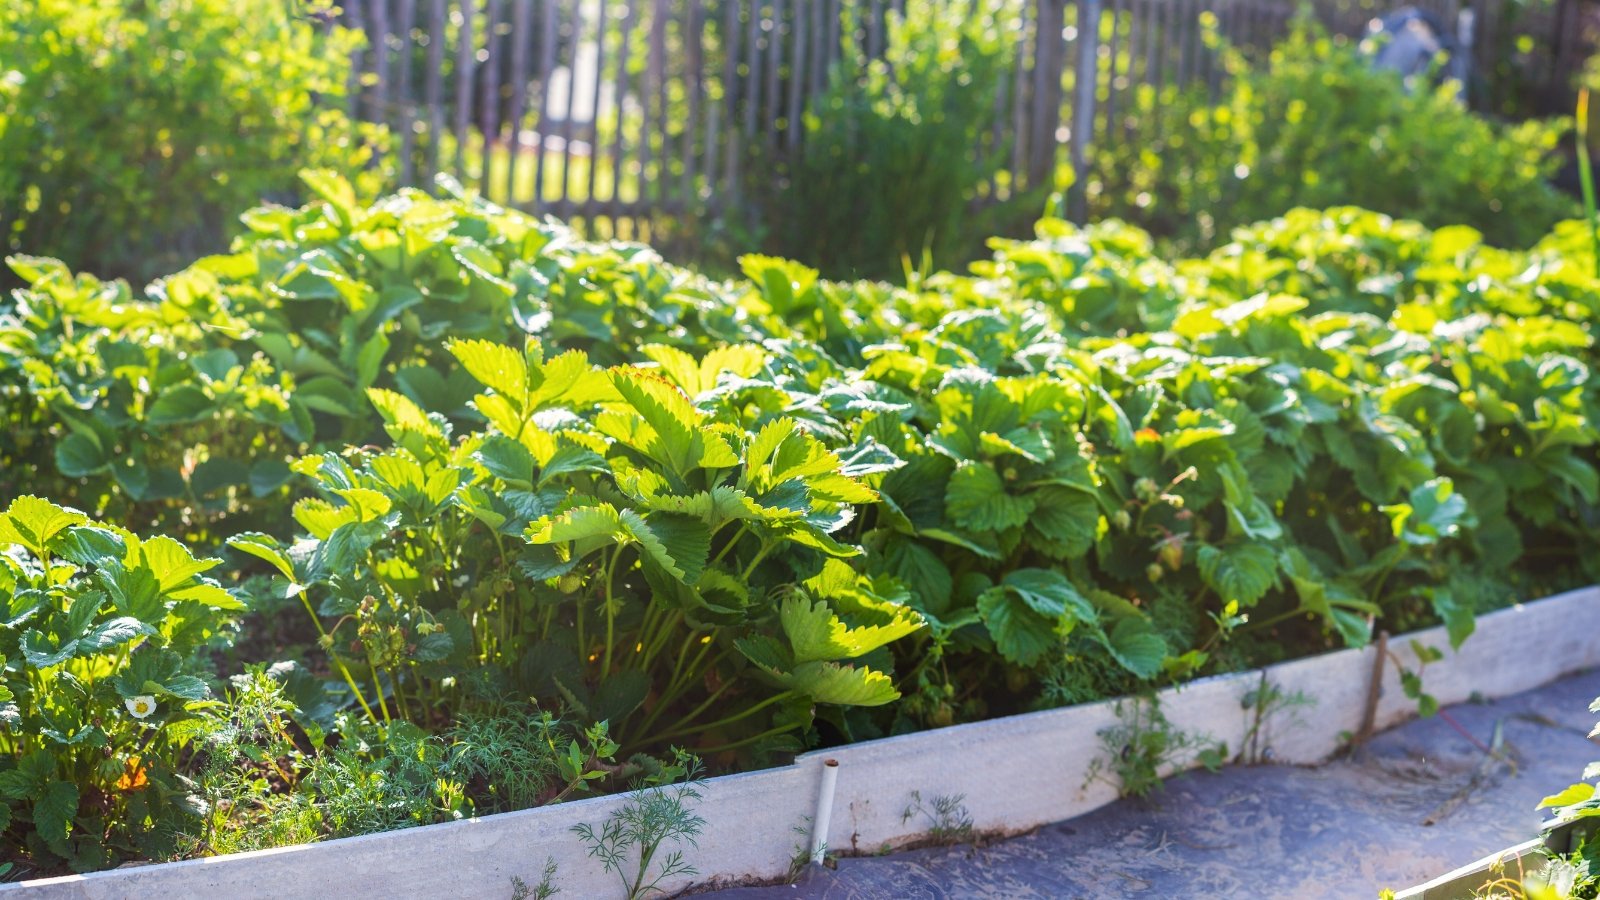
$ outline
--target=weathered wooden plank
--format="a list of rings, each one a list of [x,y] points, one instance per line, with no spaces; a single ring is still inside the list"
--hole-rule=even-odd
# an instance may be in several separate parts
[[[347,85],[347,115],[353,119],[361,117],[360,101],[364,93],[362,81],[368,62],[368,46],[371,40],[367,33],[365,8],[366,0],[344,0],[343,5],[348,27],[360,34],[363,39],[352,52],[351,67]]]
[[[527,93],[530,70],[529,52],[532,39],[532,0],[508,0],[512,5],[510,13],[509,82],[510,98],[506,124],[506,143],[507,161],[504,172],[502,193],[508,206],[516,206],[519,202],[516,192],[517,174],[522,164],[527,107]],[[542,198],[536,188],[531,203],[537,209]],[[544,156],[541,146],[535,146],[538,162],[542,168]],[[544,123],[542,109],[538,125],[540,130],[539,139],[542,145]],[[542,0],[547,12],[553,7],[555,0]],[[541,98],[549,78],[547,74],[541,81]],[[547,27],[545,41],[549,40]]]
[[[810,100],[822,91],[826,83],[829,49],[828,45],[830,29],[826,19],[829,3],[825,0],[811,0],[806,4],[812,12],[811,30],[812,34],[812,57],[809,69],[811,76],[806,98],[805,106],[809,105]]]
[[[455,139],[454,158],[454,170],[456,178],[463,183],[467,183],[466,162],[466,148],[470,138],[472,85],[476,61],[476,44],[474,26],[477,5],[476,0],[461,0],[459,8],[460,22],[456,60],[455,107],[453,111],[453,130]]]
[[[397,41],[399,50],[395,80],[396,100],[395,119],[400,135],[400,179],[402,184],[414,184],[415,106],[415,88],[412,77],[412,62],[415,48],[414,31],[417,0],[400,0],[397,18]]]
[[[559,215],[565,218],[573,215],[575,209],[571,189],[572,182],[571,173],[574,158],[576,95],[580,62],[578,54],[584,37],[583,8],[579,0],[568,0],[569,6],[568,27],[558,32],[565,35],[571,51],[567,61],[568,69],[567,91],[565,99],[565,112],[560,125],[562,156],[561,183],[558,202]],[[540,125],[541,145],[547,127],[542,120]],[[542,159],[547,151],[541,146],[540,155]],[[551,54],[552,58],[557,54],[553,45]]]
[[[481,139],[480,188],[485,195],[491,194],[492,159],[500,131],[499,112],[500,90],[499,81],[504,43],[499,33],[502,0],[486,0],[484,38],[484,67],[480,98],[480,127]]]
[[[372,57],[372,72],[374,76],[369,93],[370,102],[368,120],[392,126],[389,103],[390,73],[389,17],[388,0],[370,0],[370,38],[373,46]]]
[[[697,182],[698,158],[701,154],[701,130],[703,101],[706,88],[704,48],[704,37],[706,18],[703,5],[695,0],[690,0],[685,5],[683,24],[684,67],[681,76],[684,90],[687,96],[688,116],[682,132],[681,147],[682,185],[680,192],[683,203],[691,210],[698,206],[699,191]]]
[[[1124,8],[1127,0],[1110,0],[1108,11],[1109,25],[1106,44],[1107,50],[1107,61],[1105,66],[1104,89],[1101,93],[1102,103],[1101,115],[1102,123],[1096,134],[1109,140],[1113,132],[1118,96],[1124,26]]]
[[[867,32],[867,55],[869,59],[875,59],[882,53],[884,45],[883,24],[883,0],[871,0],[866,24]]]
[[[723,116],[733,122],[739,49],[741,1],[725,0],[724,19],[719,37],[723,59],[723,68],[719,84],[720,94],[718,102],[708,103],[706,175],[711,185],[711,213],[722,214],[736,194],[734,154],[737,130],[730,128],[724,137]],[[728,151],[723,153],[724,141],[729,143]],[[719,163],[726,167],[719,171]]]
[[[665,176],[669,143],[670,115],[665,102],[666,30],[667,17],[666,0],[652,0],[646,73],[643,89],[644,122],[641,131],[640,159],[641,199],[648,198],[659,204],[670,202],[670,182]]]
[[[1053,165],[1056,136],[1061,117],[1063,67],[1066,58],[1063,34],[1065,23],[1065,0],[1040,0],[1038,27],[1035,37],[1035,62],[1033,83],[1031,143],[1028,165],[1030,185],[1046,185],[1053,176]]]
[[[539,86],[538,111],[534,120],[533,195],[530,206],[536,210],[544,210],[544,169],[550,156],[546,146],[550,133],[550,78],[555,71],[555,19],[558,0],[539,0]]]
[[[1123,54],[1122,73],[1117,85],[1115,106],[1122,109],[1121,121],[1117,123],[1122,141],[1131,139],[1134,117],[1131,113],[1136,109],[1135,101],[1137,96],[1138,74],[1137,67],[1141,59],[1140,52],[1145,28],[1148,0],[1126,0],[1126,44]]]
[[[595,78],[589,118],[589,167],[583,209],[586,216],[594,217],[600,213],[596,194],[597,174],[606,160],[603,154],[600,129],[607,44],[609,39],[608,23],[609,3],[601,2],[598,6],[595,37],[596,45]],[[614,98],[614,103],[620,103],[622,98]]]
[[[796,7],[792,25],[792,49],[789,72],[786,81],[788,93],[787,111],[785,121],[784,147],[792,153],[801,132],[800,122],[806,74],[808,29],[807,24],[809,18],[804,7],[806,0],[799,0],[800,5]]]
[[[630,76],[629,67],[634,30],[639,17],[639,0],[627,0],[623,13],[622,26],[618,48],[615,85],[613,93],[615,130],[613,135],[612,162],[614,177],[608,204],[613,219],[620,214],[622,209],[622,194],[629,171],[629,156],[626,136],[627,128],[627,99],[629,95]]]
[[[1100,0],[1078,0],[1077,6],[1079,26],[1077,33],[1076,59],[1077,63],[1069,149],[1072,168],[1077,177],[1073,187],[1071,217],[1081,224],[1086,218],[1087,159],[1091,143],[1097,93],[1097,62],[1099,42]]]
[[[770,0],[770,28],[767,37],[766,59],[767,71],[763,106],[764,142],[771,152],[777,145],[776,125],[780,112],[780,75],[784,54],[784,39],[786,12],[786,0]]]
[[[1036,42],[1031,28],[1036,27],[1037,8],[1034,2],[1025,2],[1021,10],[1022,20],[1018,38],[1019,47],[1016,57],[1011,94],[1012,116],[1012,156],[1010,170],[1019,190],[1030,187],[1027,159],[1030,132],[1027,111],[1030,100],[1030,90],[1031,80],[1028,76],[1032,59],[1029,50]]]
[[[441,140],[444,133],[445,104],[443,94],[443,69],[445,45],[447,40],[447,0],[429,0],[428,23],[426,27],[428,42],[427,48],[424,99],[428,115],[428,127],[427,138],[428,148],[425,181],[431,184],[432,177],[440,171]]]
[[[757,109],[759,102],[761,66],[764,44],[761,33],[761,21],[763,13],[763,0],[751,0],[748,21],[747,54],[745,59],[746,75],[742,99],[744,133],[748,142],[755,143]]]

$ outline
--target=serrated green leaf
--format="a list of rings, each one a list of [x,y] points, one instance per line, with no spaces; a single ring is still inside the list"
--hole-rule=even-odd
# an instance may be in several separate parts
[[[296,580],[294,569],[288,554],[275,537],[259,533],[251,532],[237,535],[227,540],[229,546],[267,562],[285,578],[292,582]]]
[[[704,418],[680,391],[660,376],[635,368],[611,369],[610,376],[614,388],[651,429],[655,439],[641,449],[664,465],[673,473],[683,475],[699,463],[700,447],[695,430]]]
[[[543,486],[554,479],[580,473],[610,474],[611,468],[602,456],[588,449],[567,444],[561,444],[557,448],[548,461],[540,470],[538,476],[538,486]]]
[[[836,616],[825,600],[812,601],[796,591],[784,599],[780,609],[780,621],[798,662],[856,658],[914,632],[922,626],[921,618],[909,609],[896,610],[892,620],[884,624],[852,628]]]
[[[32,495],[23,495],[14,499],[0,520],[0,545],[15,544],[22,546],[37,555],[43,552],[47,544],[67,528],[87,522],[88,518],[81,512],[60,506]]]
[[[623,510],[619,517],[627,530],[643,548],[646,555],[680,581],[691,585],[697,582],[709,556],[710,544],[710,530],[704,521],[692,517],[670,513],[650,513],[647,517],[630,510]]]
[[[74,433],[69,435],[56,446],[54,454],[57,467],[62,474],[73,478],[86,477],[106,470],[110,465],[110,459],[97,442],[84,433]]]
[[[1030,532],[1036,536],[1035,543],[1051,557],[1058,559],[1082,556],[1091,549],[1097,537],[1100,520],[1099,503],[1092,494],[1079,490],[1052,485],[1039,489],[1030,495],[1036,503],[1026,522]]]
[[[1007,661],[1026,667],[1036,665],[1061,647],[1061,639],[1056,630],[1057,621],[1036,610],[1018,594],[1000,586],[982,592],[977,599],[977,609],[997,649]]]
[[[139,548],[144,564],[156,578],[161,592],[168,592],[188,582],[195,576],[219,565],[221,561],[214,558],[196,559],[189,550],[177,541],[165,536],[156,536],[142,543]]]
[[[528,363],[522,353],[510,347],[484,340],[453,340],[445,347],[473,377],[508,401],[519,411],[525,410],[530,382]]]
[[[989,464],[964,462],[953,473],[947,486],[945,509],[948,521],[969,532],[980,533],[993,532],[1023,526],[1034,509],[1034,502],[1029,498],[1012,496],[1007,493],[1001,476]]]
[[[215,402],[200,387],[190,384],[178,384],[162,392],[151,406],[147,414],[147,420],[150,424],[160,426],[198,422],[214,414]]]
[[[1150,623],[1141,617],[1122,617],[1112,629],[1105,643],[1107,650],[1120,665],[1142,679],[1150,679],[1161,673],[1168,654],[1168,646]]]
[[[87,631],[79,642],[80,647],[89,652],[99,652],[128,642],[144,635],[154,633],[152,629],[132,617],[117,617],[97,625]]]
[[[1255,543],[1239,543],[1221,547],[1206,545],[1198,549],[1197,560],[1202,580],[1215,591],[1224,602],[1236,602],[1244,607],[1254,606],[1277,582],[1277,570],[1276,555],[1270,547]]]
[[[33,812],[34,825],[41,839],[56,853],[63,856],[70,856],[68,841],[79,806],[79,793],[76,785],[66,781],[51,781],[34,797]]]
[[[193,602],[214,609],[233,611],[243,611],[248,608],[246,604],[232,593],[213,583],[200,583],[169,592],[168,596],[175,600]]]
[[[789,688],[804,695],[815,703],[845,706],[881,706],[900,698],[900,693],[886,674],[862,666],[846,665],[825,661],[813,661],[797,664],[792,672],[786,673],[779,679]]]
[[[1410,491],[1409,503],[1390,505],[1382,508],[1390,517],[1394,536],[1409,544],[1424,546],[1455,536],[1463,525],[1470,522],[1466,499],[1455,492],[1452,481],[1447,478],[1434,478]]]

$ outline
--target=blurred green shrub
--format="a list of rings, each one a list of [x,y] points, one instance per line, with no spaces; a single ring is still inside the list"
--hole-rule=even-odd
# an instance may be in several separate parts
[[[143,279],[179,266],[196,255],[223,249],[236,212],[268,199],[298,200],[296,172],[305,165],[326,166],[352,173],[372,161],[375,132],[352,123],[342,112],[349,73],[349,54],[362,36],[342,28],[326,29],[316,8],[294,0],[0,0],[0,248],[45,253],[105,274]],[[380,173],[367,173],[375,190]]]
[[[1007,216],[1025,224],[1037,215],[1042,197],[1012,197],[1000,203],[973,204],[996,176],[1003,180],[1010,144],[991,140],[998,115],[995,94],[1015,63],[1020,5],[1014,0],[911,0],[903,16],[889,16],[887,47],[880,58],[836,64],[827,87],[805,114],[801,144],[781,177],[773,178],[774,166],[751,166],[771,252],[815,265],[826,274],[841,277],[886,277],[901,274],[904,259],[921,260],[926,253],[938,267],[960,264],[983,251],[983,242]]]
[[[1091,218],[1123,217],[1184,250],[1207,247],[1239,225],[1280,215],[1294,207],[1355,205],[1437,226],[1468,225],[1482,232],[1492,245],[1525,247],[1542,237],[1556,221],[1576,214],[1576,204],[1548,182],[1559,161],[1551,152],[1570,125],[1566,119],[1501,125],[1471,113],[1458,102],[1453,87],[1410,93],[1394,73],[1373,71],[1353,48],[1336,43],[1316,25],[1301,22],[1263,65],[1251,65],[1238,53],[1224,49],[1232,78],[1215,101],[1204,88],[1144,90],[1135,99],[1129,131],[1097,146],[1087,184]]]

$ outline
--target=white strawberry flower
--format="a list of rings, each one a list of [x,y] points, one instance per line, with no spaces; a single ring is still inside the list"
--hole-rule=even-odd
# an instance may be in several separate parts
[[[156,710],[156,702],[154,697],[149,695],[139,695],[125,701],[126,709],[137,719],[145,719]]]

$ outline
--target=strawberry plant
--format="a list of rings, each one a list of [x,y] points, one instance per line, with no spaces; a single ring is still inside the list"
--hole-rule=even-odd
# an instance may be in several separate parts
[[[537,341],[522,350],[481,341],[455,341],[448,349],[486,388],[471,401],[486,428],[456,438],[448,423],[393,392],[372,392],[395,444],[391,449],[306,457],[295,468],[315,482],[322,496],[300,500],[294,514],[310,539],[287,548],[266,535],[237,536],[234,548],[267,560],[308,607],[353,698],[373,720],[422,722],[502,692],[538,697],[593,721],[608,721],[625,749],[698,739],[702,749],[794,746],[776,739],[807,727],[812,704],[879,705],[898,696],[885,673],[848,662],[921,627],[892,584],[875,584],[824,562],[858,552],[830,536],[851,519],[850,507],[875,498],[834,454],[790,420],[776,419],[754,432],[715,420],[670,382],[639,368],[600,369],[577,350],[546,359]],[[788,589],[796,573],[820,567],[820,574]]]
[[[210,571],[251,599],[261,625],[290,608],[322,684],[279,712],[250,706],[292,766],[263,779],[228,711],[150,743],[149,783],[200,767],[201,794],[234,798],[238,820],[211,813],[184,847],[259,846],[256,835],[329,836],[557,799],[633,764],[602,761],[687,747],[717,768],[772,759],[809,746],[1118,695],[1443,622],[1454,644],[1469,638],[1477,612],[1600,578],[1588,544],[1600,522],[1600,390],[1593,379],[1594,252],[1587,231],[1562,226],[1531,251],[1494,250],[1469,228],[1428,229],[1356,209],[1304,210],[1246,228],[1205,258],[1161,261],[1144,232],[1112,221],[1085,228],[1046,218],[1032,240],[1006,240],[968,274],[918,273],[904,286],[830,282],[796,262],[747,255],[738,280],[716,283],[636,245],[596,244],[473,198],[407,191],[364,206],[340,179],[309,175],[318,203],[253,211],[232,250],[135,292],[38,259],[12,259],[29,284],[0,311],[0,491],[40,490],[115,523],[63,525],[114,562],[71,558],[58,577],[18,548],[12,577],[105,594],[98,617],[118,608],[101,568],[137,566],[135,531],[157,525],[226,560]],[[463,749],[513,721],[551,716],[585,739],[517,750],[545,775],[519,780]],[[128,853],[115,837],[104,854],[24,836],[42,866],[90,865]],[[10,663],[62,649],[76,632],[64,622],[0,650]],[[63,770],[16,795],[13,835],[34,834],[34,788],[87,781]],[[178,641],[140,632],[133,662]],[[131,698],[178,712],[153,688]],[[177,752],[201,732],[206,750]]]
[[[243,601],[204,575],[221,561],[194,557],[183,545],[167,537],[140,538],[29,494],[16,498],[0,517],[0,597],[4,610],[0,644],[0,838],[8,857],[46,871],[63,865],[82,871],[170,852],[176,828],[191,814],[176,766],[179,750],[193,738],[196,714],[211,693],[205,681],[190,672],[193,654],[219,635]]]

